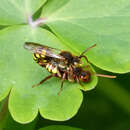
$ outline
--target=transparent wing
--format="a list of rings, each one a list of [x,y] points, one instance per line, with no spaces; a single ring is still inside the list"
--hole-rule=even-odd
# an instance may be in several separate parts
[[[35,43],[31,42],[27,42],[24,44],[24,48],[28,50],[33,53],[36,53],[50,57],[51,57],[64,60],[65,58],[63,56],[59,55],[59,54],[61,50],[54,48],[49,47],[44,45],[42,45]]]

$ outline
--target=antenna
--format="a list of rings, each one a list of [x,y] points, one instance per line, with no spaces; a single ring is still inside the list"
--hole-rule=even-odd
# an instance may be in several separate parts
[[[92,48],[96,46],[96,44],[95,44],[91,46],[82,52],[79,57],[82,57],[84,54],[85,53],[87,52]]]
[[[96,74],[96,76],[109,78],[116,78],[116,76],[107,75],[101,74]]]

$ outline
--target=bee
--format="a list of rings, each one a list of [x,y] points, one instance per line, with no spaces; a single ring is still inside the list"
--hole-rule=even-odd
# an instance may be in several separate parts
[[[87,70],[83,69],[89,66],[82,66],[83,64],[81,60],[81,58],[85,58],[85,59],[88,65],[89,62],[88,59],[84,54],[90,50],[92,48],[96,46],[96,44],[95,44],[91,46],[85,50],[78,56],[73,55],[72,53],[68,51],[64,51],[54,48],[39,44],[31,42],[27,42],[24,44],[24,48],[28,50],[33,53],[33,59],[41,66],[47,69],[47,70],[52,74],[46,77],[41,81],[38,84],[31,86],[34,87],[41,85],[44,82],[51,78],[52,77],[57,77],[61,78],[61,86],[60,90],[58,94],[62,91],[63,87],[64,81],[67,80],[71,82],[76,82],[80,84],[83,87],[82,82],[90,82],[91,78],[91,74],[89,70]],[[98,76],[111,78],[115,78],[115,76],[104,75],[100,74],[95,74]]]

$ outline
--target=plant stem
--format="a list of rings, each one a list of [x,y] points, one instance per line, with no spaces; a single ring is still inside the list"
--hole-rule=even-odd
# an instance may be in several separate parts
[[[28,16],[28,24],[33,28],[34,28],[42,24],[43,24],[48,20],[45,18],[38,18],[37,20],[33,21],[32,16]]]

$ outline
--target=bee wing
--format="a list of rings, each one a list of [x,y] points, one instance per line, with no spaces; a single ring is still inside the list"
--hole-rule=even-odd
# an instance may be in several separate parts
[[[59,54],[61,50],[54,48],[49,47],[44,45],[42,45],[35,43],[31,42],[27,42],[24,44],[24,48],[28,50],[33,53],[36,53],[50,57],[51,57],[64,60],[65,58],[63,56],[59,55]]]

